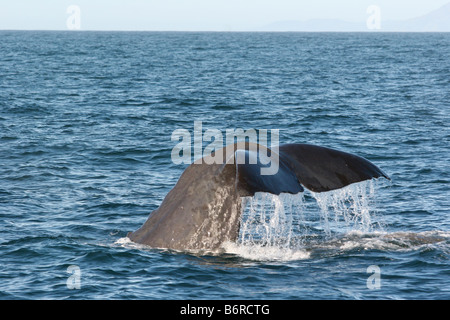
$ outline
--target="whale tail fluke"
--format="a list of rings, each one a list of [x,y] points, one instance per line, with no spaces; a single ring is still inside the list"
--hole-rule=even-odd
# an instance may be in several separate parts
[[[357,182],[383,177],[389,180],[391,179],[379,168],[365,158],[352,154],[328,148],[306,144],[288,144],[280,146],[280,153],[286,155],[290,162],[300,183],[309,190],[316,192],[323,192],[338,189]]]
[[[274,194],[287,193],[295,194],[304,191],[303,187],[315,192],[325,192],[341,188],[354,183],[381,177],[391,180],[381,169],[363,157],[328,148],[305,144],[287,144],[279,146],[278,171],[272,175],[261,175],[261,168],[266,167],[260,162],[249,164],[248,160],[243,164],[237,164],[238,187],[241,195],[246,196],[252,196],[257,192],[266,192]],[[245,152],[247,160],[252,156],[252,152],[248,150],[239,150],[235,152]]]

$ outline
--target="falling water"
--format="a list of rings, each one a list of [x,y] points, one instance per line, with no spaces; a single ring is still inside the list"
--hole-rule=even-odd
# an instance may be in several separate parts
[[[374,209],[374,181],[370,180],[359,183],[353,184],[341,189],[330,192],[320,193],[311,193],[320,209],[320,214],[324,230],[328,236],[333,232],[342,232],[359,231],[363,232],[382,231],[382,225],[380,221],[377,221],[376,212]]]
[[[267,193],[258,193],[253,197],[243,198],[243,210],[239,238],[236,244],[227,244],[227,250],[248,258],[261,259],[272,259],[286,260],[308,258],[309,254],[305,249],[310,238],[322,238],[326,239],[337,233],[346,233],[354,231],[368,232],[381,230],[381,224],[375,220],[375,213],[373,209],[374,185],[372,181],[362,182],[338,190],[320,193],[307,192],[295,195],[287,194],[275,195]]]
[[[302,249],[302,239],[301,235],[305,233],[304,228],[303,217],[305,202],[302,194],[293,195],[289,194],[274,195],[267,193],[257,193],[252,197],[247,197],[242,199],[243,212],[241,218],[240,233],[237,243],[227,243],[223,246],[227,252],[236,254],[247,259],[260,260],[296,260],[309,258],[309,253]]]
[[[279,196],[267,193],[258,193],[253,197],[248,197],[243,199],[243,213],[239,238],[239,242],[244,245],[248,245],[257,244],[265,246],[275,246],[281,248],[285,248],[292,247],[293,242],[298,234],[302,234],[301,230],[302,224],[304,201],[303,195],[280,194]]]

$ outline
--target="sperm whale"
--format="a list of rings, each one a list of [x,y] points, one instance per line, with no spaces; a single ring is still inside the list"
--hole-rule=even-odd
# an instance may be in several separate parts
[[[211,161],[215,154],[199,159],[187,167],[172,190],[167,194],[160,206],[150,214],[147,220],[138,230],[128,233],[128,237],[131,241],[155,248],[164,248],[178,250],[203,250],[214,251],[220,248],[224,242],[230,241],[234,242],[238,238],[242,206],[241,197],[253,196],[257,192],[266,192],[278,195],[282,193],[296,194],[304,191],[305,188],[314,192],[325,192],[341,188],[350,184],[381,177],[391,180],[382,170],[365,158],[352,154],[324,147],[307,144],[281,144],[276,151],[248,142],[244,144],[234,144],[223,149],[232,147],[232,155],[227,158],[226,153],[217,151],[222,157],[223,162]],[[261,151],[277,161],[277,171],[272,174],[262,174],[262,169],[268,165],[258,156]]]

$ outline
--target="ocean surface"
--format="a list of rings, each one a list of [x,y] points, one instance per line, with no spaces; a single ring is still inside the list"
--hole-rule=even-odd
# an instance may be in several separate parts
[[[450,33],[229,33],[125,32],[62,32],[0,31],[0,299],[450,299]],[[245,201],[239,241],[226,244],[221,252],[182,252],[154,249],[132,243],[125,235],[141,226],[176,182],[186,166],[172,163],[171,152],[177,142],[170,139],[175,129],[194,130],[194,121],[201,121],[204,129],[279,129],[281,143],[311,143],[365,156],[393,179],[359,183],[334,192],[276,196],[261,194]]]

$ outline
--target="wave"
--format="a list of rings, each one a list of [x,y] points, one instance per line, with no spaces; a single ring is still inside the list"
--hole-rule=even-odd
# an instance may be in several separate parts
[[[288,261],[305,260],[321,258],[331,255],[341,254],[343,255],[350,252],[370,250],[375,250],[387,252],[402,252],[424,250],[432,249],[438,246],[446,246],[447,249],[450,242],[450,232],[438,230],[420,232],[372,232],[366,233],[359,231],[354,231],[330,238],[325,238],[318,237],[315,239],[303,239],[303,245],[296,247],[280,247],[275,245],[251,244],[233,243],[229,242],[224,244],[224,249],[226,253],[235,255],[245,259],[259,261]]]
[[[406,231],[386,232],[377,232],[365,233],[356,231],[345,234],[338,238],[325,242],[320,245],[323,248],[333,248],[345,251],[356,250],[371,250],[394,251],[404,251],[419,250],[423,248],[429,248],[430,245],[445,244],[450,240],[450,232],[438,230],[429,230],[431,231],[413,232]]]

